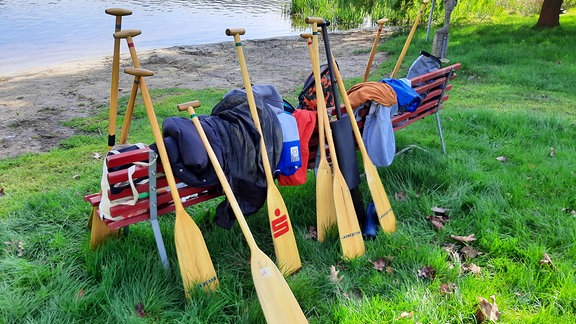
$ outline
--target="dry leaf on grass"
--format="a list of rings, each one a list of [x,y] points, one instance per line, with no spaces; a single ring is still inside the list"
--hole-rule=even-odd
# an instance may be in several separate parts
[[[550,147],[550,157],[554,157],[556,154],[556,150],[552,147]]]
[[[539,264],[547,264],[555,268],[555,266],[552,261],[548,254],[546,253],[544,253],[542,260],[539,261]]]
[[[0,188],[0,197],[4,196],[5,194],[5,190],[2,186],[2,188]]]
[[[436,230],[440,230],[444,228],[443,227],[449,220],[450,219],[446,216],[438,215],[430,215],[426,216],[426,218],[432,225]]]
[[[399,319],[409,318],[413,316],[413,312],[412,311],[410,312],[406,312],[404,311],[400,314]]]
[[[469,246],[464,246],[460,251],[467,259],[471,259],[483,254],[473,247]]]
[[[453,283],[443,283],[439,288],[440,292],[446,294],[450,294],[454,293],[456,289],[456,285]]]
[[[429,266],[424,266],[424,267],[418,270],[418,277],[425,279],[434,279],[435,275],[435,270],[433,267]]]
[[[387,265],[386,261],[382,258],[379,258],[375,261],[368,260],[373,264],[373,268],[381,272],[381,271],[385,270],[384,269]]]
[[[470,264],[463,264],[461,267],[462,270],[466,272],[469,272],[473,274],[478,275],[481,273],[481,268],[473,263],[468,263]]]
[[[432,212],[434,212],[434,214],[448,217],[448,213],[449,209],[447,208],[435,206],[431,208]]]
[[[406,191],[404,190],[399,191],[401,192],[394,193],[396,194],[394,196],[396,200],[404,201],[408,199],[407,198]]]
[[[96,159],[100,159],[102,157],[100,153],[94,152],[92,158]]]
[[[305,234],[305,238],[308,239],[316,240],[317,238],[317,230],[315,226],[309,226],[309,230],[307,234]]]
[[[463,243],[467,243],[469,242],[476,241],[475,234],[471,234],[467,236],[461,236],[451,235],[450,237],[455,240]]]
[[[23,250],[24,242],[19,240],[11,240],[13,241],[8,241],[4,242],[7,246],[5,250],[8,254],[13,255],[15,255],[19,257],[23,256]]]
[[[508,159],[506,156],[498,156],[496,159],[501,162],[505,162],[509,160]]]
[[[480,296],[480,300],[476,314],[477,322],[482,323],[486,321],[490,321],[494,322],[498,320],[501,316],[501,312],[499,312],[498,307],[495,300],[495,295],[490,296],[492,303],[488,302],[487,300]]]
[[[135,305],[135,310],[137,317],[138,317],[142,318],[147,316],[146,312],[145,311],[144,306],[140,301],[139,303]]]
[[[336,283],[340,283],[343,278],[343,276],[338,276],[339,272],[333,264],[330,268],[330,274],[328,277],[331,282]]]

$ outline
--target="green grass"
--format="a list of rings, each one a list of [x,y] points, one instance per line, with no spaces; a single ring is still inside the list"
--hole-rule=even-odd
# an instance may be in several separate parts
[[[376,240],[366,242],[367,254],[348,263],[341,260],[339,243],[332,234],[324,244],[304,237],[315,220],[314,177],[309,173],[309,182],[299,187],[280,188],[289,210],[303,262],[303,270],[286,279],[311,323],[473,323],[479,299],[495,296],[503,323],[576,323],[576,183],[576,134],[573,104],[576,98],[574,44],[569,40],[576,32],[576,15],[562,15],[561,28],[545,31],[531,29],[536,19],[512,17],[505,21],[488,24],[457,25],[452,27],[448,59],[463,63],[445,109],[441,112],[448,153],[442,155],[434,119],[430,117],[396,133],[397,147],[419,146],[396,157],[393,165],[379,170],[398,220],[398,231],[392,234],[379,233]],[[162,216],[160,222],[172,269],[165,273],[158,256],[149,223],[131,225],[128,238],[108,241],[95,251],[89,249],[89,231],[85,225],[91,208],[82,197],[98,190],[102,159],[94,159],[94,152],[104,155],[107,129],[105,107],[99,115],[69,122],[81,135],[74,136],[49,153],[31,154],[0,160],[0,225],[0,323],[123,323],[127,322],[260,323],[264,320],[251,279],[248,248],[237,225],[230,232],[212,224],[217,199],[188,208],[203,232],[221,283],[216,293],[192,292],[191,300],[184,300],[173,238],[174,216]],[[202,100],[201,114],[208,113],[225,91],[209,90],[166,89],[151,93],[159,119],[179,114],[174,105],[194,99]],[[392,69],[407,34],[398,34],[379,46],[390,58],[372,73],[372,80],[388,75]],[[273,254],[265,208],[247,220],[263,252]],[[461,247],[450,235],[466,236],[474,233],[477,240],[467,244],[482,253],[473,259],[451,255],[444,249],[452,242]],[[138,103],[129,141],[153,142],[141,102]],[[428,49],[422,26],[415,36],[399,76],[404,75],[420,49]],[[426,219],[434,206],[448,208],[449,221],[442,230],[435,230]],[[391,257],[390,271],[377,271],[369,260]],[[419,278],[418,271],[426,265],[435,268],[435,278]],[[470,274],[461,267],[471,262],[480,267],[480,274]],[[336,266],[343,280],[335,282],[329,278],[331,266]],[[135,306],[141,302],[147,315],[138,318]],[[539,264],[546,252],[554,265]],[[442,284],[454,285],[450,294],[441,291]],[[362,190],[367,201],[370,194],[363,180]],[[404,193],[406,199],[393,199],[397,193]],[[358,82],[360,76],[346,83]]]

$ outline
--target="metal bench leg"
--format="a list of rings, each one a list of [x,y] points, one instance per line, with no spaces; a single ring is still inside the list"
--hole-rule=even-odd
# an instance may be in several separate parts
[[[437,112],[435,113],[438,127],[439,133],[440,138],[443,151],[444,154],[448,153],[446,151],[445,143],[443,135],[439,113],[439,111],[435,111]]]
[[[157,217],[157,211],[156,178],[156,161],[149,166],[149,193],[150,215],[150,220],[154,234],[157,246],[158,251],[163,265],[166,270],[170,269],[168,260]],[[156,156],[155,152],[151,150],[149,153],[149,162],[156,160]]]

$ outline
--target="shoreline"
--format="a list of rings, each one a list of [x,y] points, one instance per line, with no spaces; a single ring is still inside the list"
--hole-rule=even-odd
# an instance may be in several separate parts
[[[93,59],[74,61],[47,67],[28,70],[0,77],[0,159],[31,153],[47,152],[56,147],[60,141],[75,134],[75,130],[61,124],[73,118],[89,116],[109,104],[112,55]],[[146,79],[150,89],[159,89],[180,87],[200,90],[210,88],[229,89],[243,87],[241,74],[235,47],[232,41],[228,42],[173,47],[141,51],[136,50],[141,67],[153,71],[155,75]],[[283,96],[289,95],[302,84],[311,67],[306,41],[297,36],[287,36],[272,38],[242,40],[251,81],[256,84],[274,84]],[[363,76],[375,35],[375,27],[329,33],[332,51],[339,64],[343,78]],[[128,96],[133,79],[121,72],[119,83],[119,97]],[[122,50],[120,63],[121,69],[132,66],[130,54]],[[385,53],[377,52],[371,72],[376,72],[378,65],[386,59]],[[380,44],[390,35],[394,27],[384,28]],[[324,57],[323,45],[320,56]]]

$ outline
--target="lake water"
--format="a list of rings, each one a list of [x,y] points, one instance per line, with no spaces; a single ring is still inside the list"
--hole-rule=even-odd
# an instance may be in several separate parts
[[[104,9],[116,7],[132,10],[133,14],[122,18],[122,29],[140,29],[142,34],[134,38],[137,50],[172,47],[178,45],[191,45],[230,41],[231,37],[225,35],[226,28],[241,27],[247,29],[243,39],[253,39],[295,35],[303,31],[293,29],[290,19],[283,14],[283,8],[290,0],[237,0],[233,1],[179,0],[172,1],[150,0],[146,1],[52,0],[48,1],[0,0],[0,75],[6,75],[30,69],[72,61],[111,56],[113,51],[115,17],[105,14]],[[123,53],[128,51],[122,47]]]

